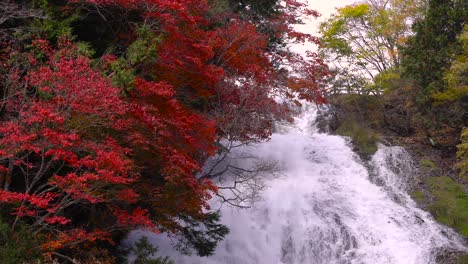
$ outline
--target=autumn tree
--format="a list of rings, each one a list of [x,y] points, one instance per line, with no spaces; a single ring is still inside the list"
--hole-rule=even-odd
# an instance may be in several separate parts
[[[264,186],[262,177],[276,175],[279,171],[278,166],[271,162],[258,159],[250,155],[239,154],[237,149],[269,138],[273,131],[274,122],[289,122],[292,111],[287,104],[278,102],[274,98],[292,98],[295,93],[299,98],[320,103],[324,102],[323,93],[324,79],[328,74],[328,69],[322,60],[312,53],[305,58],[290,51],[287,44],[308,41],[316,41],[315,37],[295,31],[291,25],[300,23],[299,14],[317,16],[315,12],[307,9],[305,4],[288,0],[286,7],[276,1],[256,3],[260,5],[269,5],[271,12],[254,12],[257,16],[252,18],[249,14],[256,4],[245,1],[233,8],[233,13],[244,11],[237,17],[232,18],[216,29],[218,36],[217,42],[213,42],[215,63],[224,69],[225,77],[218,85],[209,103],[210,114],[216,117],[219,137],[217,143],[219,147],[214,158],[207,162],[207,166],[200,176],[201,179],[208,178],[217,182],[219,188],[226,195],[219,195],[223,202],[242,207],[249,206],[256,200]],[[243,160],[243,166],[233,160]],[[258,21],[259,16],[263,16],[262,20]]]
[[[290,51],[286,44],[315,39],[292,29],[299,11],[315,16],[315,12],[305,9],[305,5],[292,0],[285,6],[279,2],[264,3],[269,8],[255,11],[266,23],[240,15],[240,9],[250,9],[253,3],[243,1],[238,9],[228,5],[215,11],[212,2],[189,0],[175,2],[159,0],[92,0],[86,1],[35,1],[33,7],[44,17],[17,17],[8,26],[27,25],[34,29],[11,42],[2,42],[0,73],[2,77],[0,107],[0,154],[1,214],[5,219],[12,234],[24,227],[40,242],[37,248],[45,257],[71,261],[75,256],[83,259],[112,258],[110,246],[131,229],[141,227],[160,232],[165,232],[177,239],[181,250],[203,256],[212,254],[217,244],[229,231],[220,222],[219,212],[209,210],[208,200],[222,188],[230,189],[240,198],[247,197],[235,187],[212,183],[221,174],[230,172],[236,182],[256,184],[258,172],[277,170],[274,164],[260,163],[254,168],[235,167],[231,164],[204,174],[201,167],[210,156],[224,157],[231,152],[233,146],[242,146],[269,139],[275,121],[287,122],[291,118],[292,110],[275,98],[297,98],[323,103],[323,83],[328,73],[325,63],[313,52],[306,59]],[[11,1],[15,5],[22,8],[22,1]]]
[[[371,82],[380,74],[390,71],[397,71],[400,66],[401,48],[411,33],[410,25],[419,15],[422,9],[420,1],[404,1],[395,0],[391,1],[366,1],[340,8],[334,15],[320,26],[321,38],[321,54],[326,60],[334,65],[336,75],[334,83],[345,88],[358,88],[359,93],[368,93],[364,84]],[[383,91],[380,86],[374,92]]]
[[[33,234],[46,236],[47,240],[40,248],[45,253],[60,256],[59,249],[90,241],[109,240],[111,231],[129,226],[142,225],[154,227],[147,215],[147,211],[137,206],[127,206],[135,203],[137,195],[129,186],[137,175],[129,155],[129,149],[119,144],[112,133],[119,130],[118,122],[129,109],[119,96],[119,90],[114,87],[97,72],[90,67],[88,59],[77,54],[73,48],[65,47],[56,51],[43,40],[35,40],[32,44],[30,53],[10,54],[10,56],[20,56],[33,66],[23,76],[18,65],[13,65],[6,77],[10,80],[9,95],[4,101],[4,118],[0,132],[0,159],[14,165],[0,168],[11,177],[11,187],[5,183],[1,196],[3,209],[9,208],[13,217],[10,228],[14,230],[21,221],[27,223]],[[94,219],[80,220],[75,219],[74,213],[79,207],[86,216],[95,213],[94,217],[111,217],[107,227],[87,224]]]

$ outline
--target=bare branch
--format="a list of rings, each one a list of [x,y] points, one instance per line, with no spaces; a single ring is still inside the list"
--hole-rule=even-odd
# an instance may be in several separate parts
[[[16,31],[20,29],[5,24],[16,21],[17,20],[32,19],[36,18],[37,19],[46,19],[45,15],[42,11],[31,8],[25,5],[21,5],[13,1],[0,1],[0,33],[4,34],[5,31],[11,30]]]

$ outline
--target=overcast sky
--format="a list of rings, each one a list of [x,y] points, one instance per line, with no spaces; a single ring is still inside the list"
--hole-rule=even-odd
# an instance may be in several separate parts
[[[305,25],[296,26],[298,27],[296,28],[303,32],[312,34],[313,35],[318,36],[318,24],[323,21],[327,18],[333,13],[334,13],[336,8],[351,4],[357,0],[308,0],[309,5],[311,9],[318,11],[322,15],[318,19],[314,19],[311,21],[306,21]],[[293,48],[301,53],[307,50],[314,50],[311,44],[307,44],[303,46],[297,46]]]
[[[335,8],[340,7],[351,4],[351,3],[356,2],[353,0],[309,0],[309,6],[313,9],[317,10],[318,12],[322,14],[322,19],[323,17],[327,17],[336,10],[335,9]]]

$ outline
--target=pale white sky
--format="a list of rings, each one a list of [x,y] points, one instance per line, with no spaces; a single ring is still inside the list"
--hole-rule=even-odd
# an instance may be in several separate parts
[[[324,0],[326,1],[320,0],[308,0],[309,4],[309,6],[313,9],[317,10],[318,12],[322,14],[322,18],[330,16],[335,10],[335,8],[340,7],[354,3],[357,0]]]
[[[304,25],[298,25],[296,28],[302,32],[308,33],[318,37],[318,27],[319,23],[324,21],[327,18],[334,12],[337,7],[342,7],[356,2],[356,0],[308,0],[309,6],[312,10],[313,9],[317,11],[322,15],[318,19],[314,19],[310,21],[304,21],[307,23]],[[306,50],[315,50],[312,44],[306,44],[304,45],[294,45],[293,49],[303,54]]]

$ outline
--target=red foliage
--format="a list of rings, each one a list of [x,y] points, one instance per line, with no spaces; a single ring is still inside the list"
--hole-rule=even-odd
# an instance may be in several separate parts
[[[103,8],[110,6],[119,6],[126,9],[138,10],[144,18],[157,26],[153,27],[154,33],[163,37],[162,41],[158,46],[158,61],[151,66],[151,71],[157,76],[158,80],[165,81],[172,85],[177,89],[189,87],[198,93],[196,95],[209,96],[217,82],[221,81],[224,73],[222,68],[210,63],[215,53],[209,43],[214,34],[204,28],[210,23],[204,17],[209,9],[207,2],[203,0],[186,0],[178,1],[156,0],[88,0],[87,2],[97,5]]]
[[[55,52],[51,49],[49,58],[44,64],[30,71],[18,82],[17,91],[25,91],[10,98],[9,117],[0,128],[0,142],[1,156],[14,161],[13,178],[13,191],[1,191],[0,202],[12,204],[15,208],[11,213],[19,218],[30,218],[34,231],[68,230],[43,245],[42,249],[55,250],[61,247],[92,240],[109,239],[92,234],[106,234],[106,230],[127,229],[139,226],[154,228],[160,225],[151,219],[146,210],[135,206],[141,196],[133,188],[139,176],[132,149],[144,148],[153,150],[160,162],[161,171],[168,182],[184,186],[188,196],[196,197],[190,205],[190,210],[200,214],[206,204],[208,188],[194,178],[194,174],[199,168],[199,163],[194,160],[196,154],[213,152],[214,124],[190,112],[173,98],[174,92],[171,85],[137,79],[135,90],[129,98],[120,97],[120,89],[112,86],[109,80],[90,67],[89,59],[74,54],[72,45]],[[114,215],[114,221],[97,229],[83,230],[74,220],[71,211],[75,206],[86,207],[93,204],[98,205]],[[183,212],[185,204],[174,210]],[[161,193],[165,190],[155,186]],[[25,179],[22,186],[20,179]],[[2,170],[8,170],[3,165]]]
[[[265,80],[268,74],[273,71],[272,65],[267,55],[267,36],[259,33],[254,25],[245,21],[238,19],[232,19],[224,27],[220,27],[215,30],[215,36],[210,43],[216,52],[216,63],[224,68],[228,76],[241,76],[245,78],[254,78],[260,80]]]
[[[271,33],[265,34],[251,21],[228,13],[229,19],[213,18],[209,20],[209,6],[205,0],[86,0],[100,10],[109,6],[137,12],[161,42],[157,46],[157,59],[138,65],[132,89],[122,90],[112,84],[111,80],[93,67],[90,59],[80,55],[69,39],[61,38],[55,49],[47,40],[37,39],[32,41],[28,52],[3,48],[0,72],[9,84],[7,100],[0,102],[0,173],[7,173],[13,176],[11,188],[0,192],[0,203],[9,204],[14,208],[11,213],[18,219],[25,218],[35,233],[45,233],[49,239],[41,248],[47,253],[82,243],[100,240],[110,241],[111,232],[141,226],[152,229],[177,230],[180,226],[179,215],[188,215],[194,219],[203,219],[211,193],[218,190],[209,180],[200,181],[195,176],[204,160],[216,150],[214,142],[222,137],[243,142],[267,139],[272,134],[272,125],[275,120],[289,120],[289,109],[275,100],[277,96],[296,94],[301,98],[323,103],[321,80],[327,73],[326,66],[312,53],[309,61],[284,49],[269,46],[272,38],[295,42],[315,39],[308,35],[296,32],[291,25],[297,22],[297,14],[317,15],[296,0],[287,0],[284,12],[267,21]],[[104,55],[100,65],[105,69],[118,59],[115,55]],[[100,218],[102,224],[95,224],[93,219],[83,220],[76,217],[77,212],[88,212],[88,217]],[[191,100],[203,99],[204,103],[197,112],[187,106]],[[10,64],[2,61],[21,61]],[[4,166],[7,161],[13,169]]]

